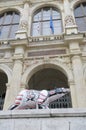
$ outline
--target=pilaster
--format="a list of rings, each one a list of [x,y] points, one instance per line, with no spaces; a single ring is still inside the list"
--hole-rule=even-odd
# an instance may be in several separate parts
[[[65,33],[68,34],[77,34],[78,33],[77,26],[75,22],[75,19],[72,11],[70,5],[71,7],[70,2],[69,0],[64,0],[64,9],[65,13],[64,11],[65,15],[65,20],[64,18],[65,24]],[[69,9],[69,7],[70,7],[70,8]]]
[[[74,81],[70,81],[69,83],[71,95],[72,105],[73,108],[77,108],[78,106],[77,101],[76,90]]]
[[[10,84],[7,83],[6,86],[6,92],[5,99],[4,103],[3,110],[7,110],[8,109],[10,104],[9,105],[9,100],[8,100],[10,96]]]
[[[29,28],[28,25],[29,18],[28,20],[29,12],[29,4],[26,0],[26,2],[24,2],[24,6],[21,16],[19,25],[19,29],[16,33],[16,39],[22,39],[27,38],[27,35],[28,29]]]
[[[72,65],[73,75],[74,73],[74,78],[75,88],[73,88],[74,86],[72,85],[72,95],[74,96],[76,92],[76,96],[75,98],[77,103],[73,102],[75,103],[73,104],[77,104],[75,105],[73,106],[82,107],[86,107],[86,94],[85,90],[86,92],[85,86],[85,82],[83,73],[82,58],[82,54],[80,48],[80,44],[82,43],[83,35],[81,34],[75,34],[71,35],[66,35],[65,38],[65,43],[68,44],[69,48],[70,56]],[[72,100],[74,101],[74,99]]]
[[[83,75],[83,70],[82,61],[80,55],[73,55],[72,58],[72,64],[74,76],[75,82],[75,88],[76,86],[75,90],[76,88],[76,93],[77,97],[78,107],[86,107],[86,96],[85,87],[85,83]]]
[[[14,49],[14,54],[12,60],[13,58],[13,64],[14,62],[13,68],[12,77],[11,81],[9,85],[9,90],[7,86],[6,98],[5,102],[4,109],[8,109],[10,105],[12,105],[15,99],[15,98],[21,89],[21,80],[23,69],[23,61],[25,48],[25,44],[23,43],[19,40],[20,41],[16,40],[15,42],[11,43],[11,45]],[[21,42],[21,44],[19,43]]]

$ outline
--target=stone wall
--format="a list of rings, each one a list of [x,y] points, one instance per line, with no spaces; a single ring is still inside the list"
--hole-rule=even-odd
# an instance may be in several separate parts
[[[17,110],[11,111],[1,111],[0,114],[0,130],[86,130],[86,109],[44,109],[46,110],[42,109],[36,109],[38,110],[33,109],[35,110],[19,110],[15,111]]]

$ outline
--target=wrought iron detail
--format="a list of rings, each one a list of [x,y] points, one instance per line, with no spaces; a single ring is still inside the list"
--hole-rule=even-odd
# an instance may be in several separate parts
[[[49,104],[49,108],[71,108],[72,106],[70,94],[69,93],[60,98],[54,101]]]

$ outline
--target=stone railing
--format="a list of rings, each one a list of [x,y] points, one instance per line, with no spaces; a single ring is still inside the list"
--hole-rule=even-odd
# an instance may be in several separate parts
[[[64,39],[64,35],[60,34],[62,35],[55,35],[45,36],[33,37],[28,37],[29,44],[31,42],[37,42],[50,41],[59,40],[63,40]]]

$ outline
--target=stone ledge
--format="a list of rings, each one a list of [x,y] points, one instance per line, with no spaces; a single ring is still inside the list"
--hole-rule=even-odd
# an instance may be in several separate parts
[[[10,119],[17,118],[42,118],[57,117],[86,117],[86,108],[80,109],[81,108],[72,109],[74,108],[69,108],[67,109],[40,109],[26,110],[15,110],[9,111],[11,110],[5,111],[0,111],[0,119],[9,119],[12,118]]]

